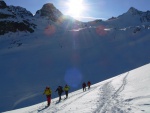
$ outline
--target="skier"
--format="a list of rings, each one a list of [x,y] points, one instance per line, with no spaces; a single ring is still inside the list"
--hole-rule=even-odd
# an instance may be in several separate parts
[[[90,89],[91,83],[89,80],[87,83],[88,89]]]
[[[83,91],[86,91],[86,84],[85,81],[82,85]]]
[[[64,88],[65,94],[66,94],[66,98],[65,99],[69,98],[68,97],[68,92],[70,88],[67,84],[66,84]]]
[[[61,100],[61,96],[64,91],[63,92],[63,87],[62,86],[58,86],[58,88],[54,91],[57,92],[58,92],[59,99],[59,103]]]
[[[47,106],[50,106],[51,100],[51,96],[52,92],[50,88],[51,87],[46,87],[45,92],[44,90],[43,96],[45,94],[47,98]]]

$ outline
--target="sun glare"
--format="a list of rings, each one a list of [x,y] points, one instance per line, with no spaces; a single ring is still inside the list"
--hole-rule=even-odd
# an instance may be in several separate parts
[[[68,14],[71,16],[76,17],[80,17],[82,14],[84,9],[83,0],[69,0],[67,4],[67,5],[69,9],[68,10]]]

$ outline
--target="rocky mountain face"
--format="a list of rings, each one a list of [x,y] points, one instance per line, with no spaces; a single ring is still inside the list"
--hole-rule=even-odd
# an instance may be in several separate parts
[[[143,12],[138,10],[133,7],[132,7],[124,14],[129,14],[133,16],[138,16],[140,20],[141,23],[146,22],[150,22],[150,11]]]
[[[14,7],[16,6],[9,6],[9,9],[15,16],[19,16],[21,18],[29,18],[33,17],[32,13],[28,11],[24,8],[18,6]]]
[[[30,12],[23,8],[18,6],[17,7],[13,6],[7,6],[5,2],[4,1],[0,1],[0,35],[3,35],[9,32],[25,31],[28,32],[32,33],[36,27],[36,26],[32,21],[33,16]]]
[[[53,4],[49,3],[48,3],[44,5],[43,6],[40,10],[39,10],[36,12],[35,17],[46,17],[51,20],[55,22],[61,17],[64,15],[59,11],[59,10],[55,8]]]
[[[40,10],[39,9],[33,17],[33,14],[29,11],[28,11],[24,8],[17,6],[7,6],[7,5],[3,0],[1,1],[0,2],[0,35],[3,35],[9,32],[24,31],[32,33],[34,32],[37,26],[35,22],[35,20],[40,19],[38,18],[43,18],[43,17],[53,22],[61,21],[63,16],[63,14],[57,9],[56,9],[54,5],[50,3],[45,4]],[[68,20],[67,18],[66,21]]]
[[[127,11],[129,12],[133,15],[139,15],[140,17],[140,21],[143,22],[150,22],[150,11],[143,12],[136,9],[132,7]]]
[[[127,12],[127,13],[131,13],[133,15],[141,15],[142,11],[140,11],[136,9],[133,7],[131,7]]]
[[[6,3],[4,1],[0,1],[0,8],[3,9],[7,7]]]

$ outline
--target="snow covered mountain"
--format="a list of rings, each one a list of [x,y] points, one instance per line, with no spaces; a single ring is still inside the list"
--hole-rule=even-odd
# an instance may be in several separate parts
[[[149,84],[150,78],[150,64],[141,67],[124,73],[117,76],[104,81],[100,82],[96,84],[92,85],[90,89],[84,92],[81,90],[76,91],[69,94],[69,98],[62,101],[58,103],[58,98],[53,99],[51,104],[50,107],[46,108],[45,107],[47,104],[47,102],[44,102],[28,107],[11,111],[5,112],[6,113],[149,113],[150,111],[150,88]],[[65,96],[62,97],[65,98]]]
[[[81,87],[82,82],[90,80],[93,84],[98,82],[128,71],[143,65],[150,63],[150,32],[149,11],[143,12],[137,10],[133,8],[131,8],[125,13],[119,16],[106,21],[98,20],[91,22],[80,22],[70,17],[62,15],[52,4],[45,4],[34,16],[27,10],[18,6],[7,6],[4,1],[0,1],[0,47],[0,88],[2,93],[0,93],[0,112],[32,105],[43,101],[41,95],[46,85],[51,87],[53,91],[57,88],[58,85],[64,85],[67,83],[71,88],[71,92],[76,90]],[[53,98],[57,96],[54,92]]]
[[[132,7],[127,11],[127,12],[117,17],[113,17],[111,18],[106,21],[104,21],[96,22],[97,25],[104,25],[108,27],[123,28],[132,27],[144,25],[147,26],[145,27],[149,26],[150,18],[150,11],[143,12],[136,9]],[[93,25],[93,22],[92,23]]]
[[[39,24],[35,22],[39,20],[43,20],[45,19],[50,23],[58,22],[59,24],[61,23],[66,24],[71,22],[78,21],[70,17],[66,16],[63,15],[59,10],[55,8],[53,4],[49,3],[43,5],[43,6],[40,10],[39,9],[33,17],[33,14],[31,12],[26,10],[26,9],[19,6],[7,6],[5,2],[4,1],[0,1],[0,26],[0,35],[3,35],[9,32],[14,32],[23,31],[32,33],[36,30],[36,26]]]
[[[0,10],[0,35],[3,35],[10,32],[24,31],[32,33],[32,31],[33,33],[36,26],[37,25],[33,24],[32,19],[33,15],[30,12],[23,8],[18,6],[17,7],[13,6],[7,6],[5,2],[4,1],[0,1],[0,7],[1,5]]]

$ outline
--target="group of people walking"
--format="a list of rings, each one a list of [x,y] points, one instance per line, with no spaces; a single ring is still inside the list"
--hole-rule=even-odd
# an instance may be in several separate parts
[[[59,101],[58,102],[62,101],[61,100],[61,96],[63,92],[65,92],[66,98],[65,99],[69,98],[68,97],[68,92],[70,89],[70,87],[66,84],[64,88],[62,86],[58,86],[56,90],[54,91],[57,92],[59,97]],[[45,94],[47,98],[47,106],[50,106],[51,101],[51,97],[52,91],[50,87],[46,87],[44,92],[43,95]],[[86,91],[86,86],[88,86],[88,89],[90,89],[91,83],[89,80],[87,83],[87,85],[86,85],[85,81],[82,85],[83,91]]]
[[[87,85],[89,90],[90,89],[91,83],[89,80],[86,85],[85,81],[82,85],[83,91],[83,92],[86,91],[86,87]]]
[[[65,99],[69,98],[68,97],[68,92],[70,88],[68,85],[65,85],[64,90],[62,86],[58,86],[58,88],[54,91],[57,92],[58,92],[59,99],[59,103],[61,100],[61,96],[64,91],[65,91],[66,98]]]
[[[70,88],[67,84],[66,84],[64,88],[64,90],[62,86],[58,86],[56,90],[54,91],[57,92],[58,92],[59,99],[59,103],[61,100],[61,96],[64,91],[65,91],[66,98],[65,99],[69,98],[68,97],[68,92]],[[51,101],[51,97],[52,91],[50,88],[51,87],[46,87],[44,92],[43,95],[45,94],[47,98],[47,106],[50,106]]]

